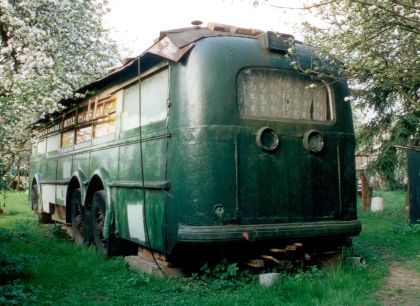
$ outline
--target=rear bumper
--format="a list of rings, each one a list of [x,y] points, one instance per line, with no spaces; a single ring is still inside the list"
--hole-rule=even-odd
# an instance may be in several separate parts
[[[180,225],[178,228],[178,238],[179,242],[194,243],[223,242],[251,240],[251,241],[276,239],[295,238],[327,237],[340,236],[355,236],[359,234],[361,230],[361,223],[356,219],[351,221],[327,221],[277,224],[236,225],[198,226]]]

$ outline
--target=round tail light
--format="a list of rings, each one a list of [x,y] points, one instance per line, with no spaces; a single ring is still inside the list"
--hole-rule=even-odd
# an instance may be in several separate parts
[[[318,131],[314,130],[309,130],[304,134],[303,139],[303,144],[305,149],[313,153],[317,153],[321,151],[323,149],[325,142],[323,137]]]
[[[273,151],[277,149],[279,145],[279,137],[277,134],[272,128],[268,127],[262,127],[257,131],[256,138],[256,142],[258,146],[262,149],[266,151]]]

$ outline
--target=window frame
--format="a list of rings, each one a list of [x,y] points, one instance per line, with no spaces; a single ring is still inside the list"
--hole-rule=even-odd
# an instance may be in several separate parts
[[[286,69],[282,68],[278,68],[267,66],[246,66],[239,70],[236,76],[236,105],[238,114],[241,119],[250,120],[266,121],[283,122],[287,122],[307,124],[334,125],[336,122],[337,117],[336,106],[336,102],[334,92],[329,83],[325,79],[310,75],[305,75],[304,73],[300,73],[295,70]],[[292,118],[270,117],[257,117],[246,115],[241,113],[240,106],[239,78],[241,73],[248,69],[259,70],[269,70],[279,72],[286,76],[288,76],[307,79],[314,78],[318,81],[323,83],[327,91],[328,98],[329,102],[329,110],[331,119],[327,120],[318,120],[304,119]]]

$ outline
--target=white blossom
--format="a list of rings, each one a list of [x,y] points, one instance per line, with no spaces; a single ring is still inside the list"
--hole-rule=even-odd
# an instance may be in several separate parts
[[[14,158],[16,152],[10,152],[10,148],[26,148],[29,143],[30,133],[29,124],[45,116],[47,112],[52,112],[59,108],[57,102],[65,96],[71,95],[74,90],[104,74],[106,67],[115,65],[116,53],[115,45],[108,37],[108,33],[102,24],[102,17],[107,11],[105,4],[107,0],[87,0],[83,1],[63,0],[0,0],[0,137],[0,160],[4,163]]]

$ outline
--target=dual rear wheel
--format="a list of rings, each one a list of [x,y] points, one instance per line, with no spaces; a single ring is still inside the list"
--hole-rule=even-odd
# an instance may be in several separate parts
[[[104,237],[103,232],[106,214],[106,193],[102,190],[95,192],[93,196],[91,210],[87,209],[81,205],[81,193],[79,188],[73,192],[70,203],[71,203],[71,221],[73,238],[75,242],[80,244],[83,243],[90,244],[92,241],[98,252],[104,255],[111,256],[120,255],[120,246],[119,239],[116,238],[114,231],[111,232],[108,238]]]

